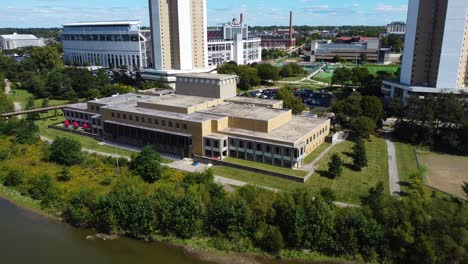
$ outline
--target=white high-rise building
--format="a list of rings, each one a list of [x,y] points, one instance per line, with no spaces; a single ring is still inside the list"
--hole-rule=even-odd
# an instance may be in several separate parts
[[[95,22],[73,23],[63,25],[62,40],[64,55],[64,60],[66,64],[75,65],[98,65],[106,67],[118,67],[125,66],[130,69],[139,69],[147,67],[149,63],[147,58],[148,54],[147,45],[148,40],[142,30],[140,21],[111,21],[109,22]]]
[[[208,66],[207,55],[208,51],[207,40],[207,27],[206,0],[149,0],[151,28],[152,32],[154,69],[159,70],[182,70],[184,71],[204,68]]]
[[[400,81],[383,81],[382,93],[392,97],[400,97],[404,99],[413,94],[459,93],[468,89],[468,0],[410,0],[409,3],[403,60]]]

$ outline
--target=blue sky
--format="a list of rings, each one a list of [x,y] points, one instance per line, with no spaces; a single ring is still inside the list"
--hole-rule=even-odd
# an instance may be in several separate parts
[[[245,18],[245,23],[252,25],[287,25],[289,21],[289,10],[295,11],[295,25],[383,25],[395,20],[402,21],[406,20],[406,13],[408,0],[208,0],[208,24],[212,25],[229,21],[243,11]],[[116,20],[134,19],[142,21],[144,25],[148,25],[148,0],[0,0],[0,27],[46,27],[59,26],[64,23],[85,21]]]

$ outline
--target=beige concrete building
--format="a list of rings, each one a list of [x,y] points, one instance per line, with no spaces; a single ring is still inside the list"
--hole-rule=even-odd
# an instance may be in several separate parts
[[[206,0],[149,0],[150,12],[150,17],[153,45],[153,56],[154,68],[157,70],[189,70],[207,67],[207,28],[206,5]]]
[[[208,80],[205,74],[198,75],[179,75],[175,93],[161,93],[157,95],[143,94],[128,94],[95,100],[82,104],[71,105],[64,109],[65,118],[73,122],[86,123],[90,128],[90,132],[107,139],[131,145],[141,146],[150,144],[158,151],[185,157],[201,156],[216,159],[232,157],[290,168],[298,168],[303,164],[304,158],[324,142],[330,131],[330,120],[308,116],[294,116],[291,110],[282,108],[282,101],[235,97],[228,96],[235,93],[235,86],[231,82],[236,76],[222,75],[211,75]],[[194,96],[192,91],[199,91],[205,96]],[[198,85],[204,81],[208,88]],[[190,84],[195,85],[189,90]],[[216,88],[221,91],[215,93]]]
[[[408,15],[405,39],[405,45],[400,80],[394,81],[384,81],[382,91],[386,95],[393,97],[400,97],[404,99],[413,94],[459,93],[463,91],[468,91],[468,73],[467,69],[468,57],[468,0],[410,0],[408,8]]]

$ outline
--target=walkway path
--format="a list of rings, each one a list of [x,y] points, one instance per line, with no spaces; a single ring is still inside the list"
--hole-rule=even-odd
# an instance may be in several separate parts
[[[400,179],[398,169],[397,157],[396,153],[396,149],[395,145],[390,136],[387,136],[386,140],[388,152],[388,161],[389,175],[389,179],[390,193],[393,195],[400,195],[401,191],[400,183]]]
[[[346,140],[348,136],[348,132],[340,132],[341,134],[337,140],[336,142],[335,142],[321,153],[316,159],[309,164],[303,166],[300,170],[309,172],[306,177],[307,179],[314,174],[317,167],[317,165],[323,157],[329,153],[334,147],[346,141]]]
[[[7,96],[11,91],[11,82],[8,80],[6,79],[4,80],[5,84],[5,88],[4,92]]]

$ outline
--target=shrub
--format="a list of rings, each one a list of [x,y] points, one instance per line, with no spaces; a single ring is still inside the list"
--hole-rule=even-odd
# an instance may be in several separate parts
[[[62,170],[57,178],[59,181],[63,182],[67,182],[71,180],[72,176],[68,168],[67,167],[63,167]]]
[[[278,227],[274,226],[268,226],[266,230],[261,239],[260,244],[261,248],[264,250],[274,254],[278,254],[284,247],[284,240],[282,235]]]
[[[20,185],[23,184],[24,180],[24,176],[23,175],[20,171],[14,169],[10,169],[4,180],[3,185],[9,187],[15,187]]]
[[[44,207],[49,207],[54,203],[58,201],[59,195],[59,191],[52,178],[48,175],[42,175],[42,176],[31,179],[31,187],[29,191],[31,198],[41,201]]]
[[[161,178],[162,168],[159,153],[155,152],[151,146],[145,146],[140,153],[133,158],[130,164],[130,168],[132,172],[136,175],[140,177],[145,181],[149,183],[153,183]]]
[[[62,138],[58,137],[52,144],[50,150],[50,159],[60,164],[67,165],[72,165],[81,163],[83,159],[82,150],[82,146],[78,141],[67,138]]]

